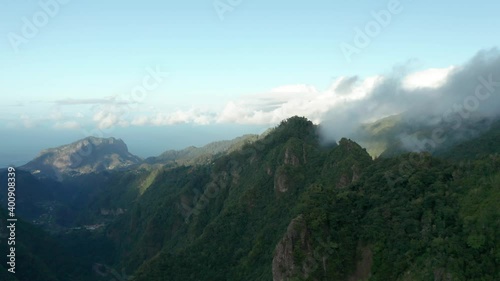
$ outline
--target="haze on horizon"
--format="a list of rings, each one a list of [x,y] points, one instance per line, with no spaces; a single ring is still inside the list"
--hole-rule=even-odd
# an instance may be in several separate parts
[[[260,133],[292,115],[305,116],[314,122],[329,125],[329,137],[348,136],[356,125],[411,109],[421,114],[441,115],[456,103],[460,103],[478,87],[478,77],[500,81],[499,39],[494,36],[500,23],[497,13],[500,3],[492,1],[479,1],[457,5],[455,1],[367,1],[341,4],[328,1],[234,1],[232,6],[219,5],[227,1],[196,3],[169,1],[105,1],[22,1],[5,1],[0,4],[0,33],[4,39],[0,41],[0,91],[3,95],[0,107],[0,131],[5,137],[0,148],[1,166],[29,161],[42,149],[66,144],[90,135],[123,138],[131,152],[142,157],[157,155],[168,149],[178,149],[192,145],[200,146],[212,141],[232,138],[248,133]],[[489,116],[498,114],[499,103],[498,94],[480,105],[477,113]],[[48,19],[40,25],[36,16],[46,13]]]

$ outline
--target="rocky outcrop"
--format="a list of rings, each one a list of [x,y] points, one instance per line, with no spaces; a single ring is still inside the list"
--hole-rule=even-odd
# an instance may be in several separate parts
[[[281,168],[276,171],[274,181],[274,189],[279,192],[282,193],[284,193],[288,191],[290,185],[288,177],[284,169]]]
[[[302,152],[296,148],[298,144],[295,144],[295,150],[293,142],[298,142],[297,140],[289,141],[289,143],[282,151],[281,158],[283,162],[281,162],[282,164],[278,166],[274,174],[274,189],[281,193],[287,192],[290,188],[292,184],[290,178],[294,177],[290,173],[290,168],[294,169],[301,165],[301,157],[304,163],[308,162],[307,161],[305,153],[305,146],[301,145],[303,146]],[[272,168],[268,167],[266,173],[271,176],[273,174],[271,169]],[[299,155],[302,153],[304,155]]]
[[[353,182],[353,183],[357,181],[361,178],[361,169],[355,164],[351,167],[352,173],[352,178],[351,182]]]
[[[272,174],[272,171],[271,167],[268,166],[266,170],[266,172],[268,176],[272,176],[273,172]]]
[[[350,183],[348,176],[349,175],[343,174],[342,174],[336,186],[338,188],[343,188],[347,187]]]
[[[298,166],[300,163],[299,158],[291,152],[289,148],[286,148],[285,152],[284,163],[290,165],[294,166]]]
[[[344,188],[351,184],[356,182],[357,181],[361,178],[361,171],[359,167],[355,164],[351,166],[351,170],[341,175],[341,176],[336,186],[339,188]]]
[[[291,280],[292,277],[300,276],[305,278],[309,275],[308,268],[304,262],[306,259],[298,260],[312,252],[312,247],[309,238],[306,223],[302,215],[301,215],[291,221],[283,238],[276,246],[272,264],[273,281],[286,281]]]
[[[127,167],[142,162],[140,158],[130,153],[125,143],[121,139],[109,138],[105,138],[88,137],[70,144],[42,151],[36,158],[20,168],[29,171],[34,175],[52,178],[60,180],[65,176],[77,175],[116,169]]]
[[[326,277],[329,257],[334,254],[338,246],[336,243],[331,243],[330,238],[325,241],[320,238],[313,241],[310,231],[307,226],[307,223],[302,215],[300,215],[291,221],[284,236],[276,246],[273,259],[272,266],[273,281],[309,280],[314,281],[324,280],[322,279],[313,278],[313,274],[319,274]],[[362,246],[361,242],[357,249],[358,255],[357,262],[354,271],[350,274],[345,276],[341,281],[359,281],[370,280],[373,261],[373,254],[369,246]]]

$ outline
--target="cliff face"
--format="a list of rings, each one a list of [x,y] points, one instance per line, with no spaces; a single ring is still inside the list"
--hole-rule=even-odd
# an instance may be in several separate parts
[[[31,172],[33,175],[41,175],[61,180],[63,176],[85,174],[126,167],[141,162],[140,158],[130,153],[125,143],[121,139],[109,138],[105,139],[101,138],[89,137],[73,143],[55,148],[48,149],[43,151],[33,160],[20,168]]]
[[[305,278],[310,274],[309,269],[307,266],[305,257],[310,255],[312,248],[309,238],[306,223],[302,215],[301,215],[291,221],[283,238],[276,246],[272,264],[273,281],[287,281],[294,277],[299,276]]]
[[[311,276],[314,272],[322,274],[326,274],[329,261],[329,257],[335,249],[328,249],[324,247],[329,244],[322,241],[313,242],[309,230],[303,215],[300,215],[291,221],[284,236],[276,246],[273,259],[272,266],[273,281],[288,281],[300,279],[301,280],[321,280]],[[345,278],[339,279],[343,281],[361,281],[370,279],[373,260],[373,254],[369,246],[362,246],[359,244],[357,251],[357,262],[352,273]]]
[[[274,174],[274,189],[280,193],[284,193],[288,192],[290,188],[293,184],[293,180],[291,179],[293,175],[293,171],[299,170],[301,167],[307,163],[306,144],[302,141],[295,138],[291,138],[285,145],[280,154],[279,159],[280,159],[279,164]],[[272,174],[271,169],[268,169],[267,172],[270,176]]]

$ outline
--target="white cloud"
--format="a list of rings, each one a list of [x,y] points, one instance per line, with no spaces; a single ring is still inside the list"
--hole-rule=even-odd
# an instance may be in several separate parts
[[[28,114],[22,114],[20,117],[21,122],[24,127],[29,129],[35,127],[37,125],[37,121],[33,118],[32,117],[27,115]]]
[[[137,126],[141,126],[146,125],[149,123],[149,118],[146,116],[140,116],[136,117],[132,120],[131,125]]]
[[[100,99],[90,99],[86,98],[82,99],[71,99],[73,98],[58,100],[54,101],[55,104],[63,106],[64,105],[128,105],[136,103],[138,103],[133,101],[119,100],[119,97],[115,96],[111,96],[113,97],[109,97]]]
[[[452,66],[444,69],[432,69],[410,74],[401,78],[401,69],[395,69],[394,73],[385,77],[380,84],[367,91],[369,95],[341,106],[335,106],[325,115],[322,123],[324,130],[323,135],[329,139],[338,139],[342,137],[350,137],[362,123],[370,122],[391,115],[403,113],[405,118],[415,123],[429,124],[438,122],[445,119],[455,118],[457,114],[462,115],[473,115],[477,118],[492,117],[500,116],[500,99],[491,94],[489,99],[486,89],[499,91],[492,86],[500,80],[500,55],[498,51],[494,50],[480,52],[467,63],[459,67]],[[482,97],[477,97],[478,89],[482,89]]]
[[[55,121],[59,121],[64,119],[64,115],[60,109],[61,108],[55,107],[50,113],[48,117],[50,117],[48,118]]]
[[[127,117],[124,113],[118,112],[109,111],[104,109],[101,109],[95,113],[93,117],[93,121],[97,123],[97,127],[100,129],[108,129],[117,126],[125,127],[129,126],[129,122],[126,117]]]
[[[90,118],[100,130],[120,126],[165,126],[177,124],[192,124],[205,125],[215,123],[256,124],[274,125],[294,115],[304,116],[316,123],[335,120],[334,126],[354,127],[361,122],[365,122],[418,108],[424,112],[441,112],[448,109],[455,102],[463,102],[464,97],[474,93],[480,76],[496,75],[499,68],[499,56],[497,50],[479,54],[466,64],[460,67],[452,66],[445,68],[433,68],[417,72],[401,77],[401,69],[395,70],[393,74],[363,78],[355,76],[345,76],[335,79],[330,86],[323,90],[318,89],[312,85],[296,84],[276,87],[264,93],[242,96],[221,104],[219,109],[207,108],[194,104],[192,108],[172,110],[155,107],[151,104],[132,108],[131,106],[122,104],[115,99],[93,100],[65,100],[58,102],[67,105],[101,103],[87,111],[79,109],[61,113],[57,108],[41,120],[56,122],[57,128],[75,128],[75,123],[63,123],[75,120],[81,123]],[[19,119],[25,127],[33,127],[39,119],[25,115]],[[480,105],[493,113],[498,111],[496,104],[489,102]],[[495,76],[494,81],[500,79]]]
[[[442,86],[447,82],[449,77],[451,73],[457,69],[454,65],[446,68],[433,68],[418,72],[413,73],[407,76],[403,81],[403,88],[406,90],[414,90],[420,88],[430,88],[434,89],[438,88]]]
[[[68,129],[72,130],[76,129],[80,129],[80,125],[78,122],[74,121],[66,121],[62,122],[58,122],[54,124],[53,128],[58,129]]]
[[[154,116],[149,119],[149,123],[156,126],[161,126],[179,124],[185,124],[189,123],[201,125],[207,125],[213,122],[213,113],[196,108],[193,108],[188,110],[177,110],[172,113],[157,112]]]
[[[347,103],[362,99],[370,95],[372,91],[383,79],[381,76],[374,76],[361,81],[355,79],[351,81],[350,91],[346,93],[344,88],[339,89],[340,85],[351,78],[345,77],[341,77],[334,81],[331,87],[325,91],[321,92],[312,86],[304,85],[287,85],[276,88],[263,95],[256,95],[229,102],[218,116],[217,122],[222,123],[261,124],[276,124],[285,119],[295,115],[305,116],[318,124],[323,118],[324,114],[338,106],[342,106]]]

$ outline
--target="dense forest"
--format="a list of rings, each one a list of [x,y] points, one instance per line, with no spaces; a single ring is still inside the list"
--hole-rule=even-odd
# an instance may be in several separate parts
[[[137,281],[182,280],[347,280],[500,280],[500,187],[499,122],[477,138],[440,150],[439,154],[406,152],[373,159],[364,148],[351,139],[344,139],[326,145],[320,138],[317,127],[303,117],[291,117],[263,137],[252,137],[252,141],[196,165],[140,166],[131,170],[102,173],[73,179],[69,185],[78,190],[78,196],[68,196],[59,200],[73,200],[74,205],[59,207],[74,219],[62,220],[68,228],[83,224],[102,223],[106,225],[97,231],[83,230],[48,234],[41,228],[23,222],[19,228],[19,270],[15,275],[0,273],[1,280],[133,280]],[[104,274],[95,268],[96,264],[103,265],[114,273]],[[123,210],[111,216],[105,210]],[[7,252],[2,241],[0,248],[1,253]]]

